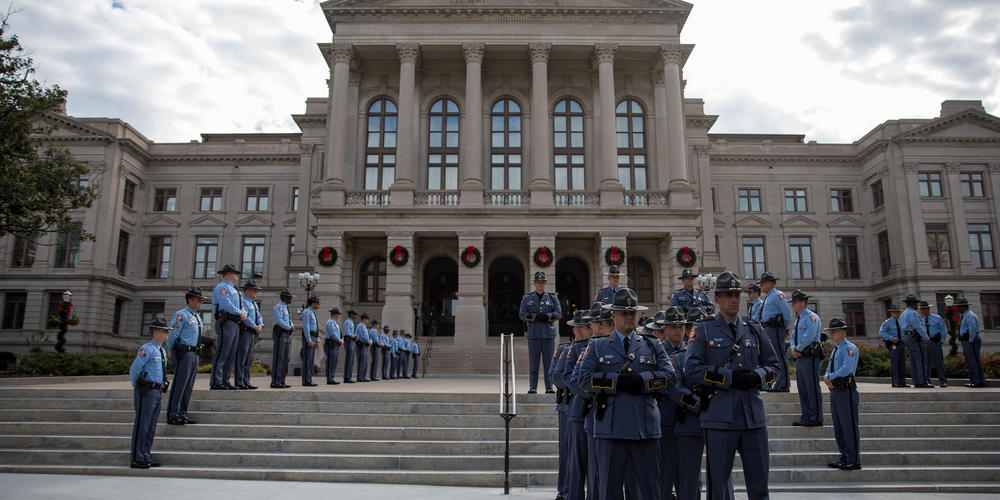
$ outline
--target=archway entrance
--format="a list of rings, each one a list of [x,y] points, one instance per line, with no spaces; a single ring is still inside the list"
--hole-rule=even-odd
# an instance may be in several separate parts
[[[521,300],[526,291],[524,283],[524,268],[516,259],[509,257],[502,257],[493,261],[489,268],[488,301],[488,336],[498,336],[502,333],[524,334],[524,327],[518,315]]]
[[[572,328],[564,323],[572,317],[573,310],[581,309],[589,309],[592,302],[593,293],[589,285],[589,275],[586,263],[581,259],[574,257],[566,257],[556,261],[556,279],[555,290],[558,295],[564,318],[560,322],[559,332],[561,336],[572,336]]]
[[[432,336],[455,336],[455,309],[457,305],[458,273],[458,266],[457,262],[447,257],[438,257],[429,261],[424,268],[423,279],[423,302],[421,306],[420,316],[423,335]]]

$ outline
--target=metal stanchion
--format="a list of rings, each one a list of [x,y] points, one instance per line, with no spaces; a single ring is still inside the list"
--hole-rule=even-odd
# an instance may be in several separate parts
[[[504,419],[505,427],[504,486],[504,494],[509,496],[510,490],[509,474],[510,470],[510,422],[516,415],[516,390],[514,377],[515,371],[514,365],[513,334],[501,334],[500,341],[500,416]]]

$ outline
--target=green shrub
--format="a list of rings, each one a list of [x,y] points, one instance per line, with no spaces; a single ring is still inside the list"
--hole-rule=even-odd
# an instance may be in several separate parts
[[[116,375],[124,375],[128,373],[135,356],[131,354],[111,353],[88,354],[82,353],[48,353],[43,352],[27,354],[18,360],[17,371],[24,374],[58,376]]]

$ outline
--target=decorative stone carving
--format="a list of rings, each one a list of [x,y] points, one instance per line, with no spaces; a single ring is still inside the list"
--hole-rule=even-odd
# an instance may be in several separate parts
[[[595,57],[598,63],[606,63],[604,62],[613,63],[617,48],[617,44],[611,44],[603,43],[601,44],[595,44]]]
[[[961,164],[957,162],[947,162],[945,165],[946,171],[950,174],[958,174],[961,168]]]
[[[660,52],[661,58],[664,64],[680,64],[683,58],[683,54],[679,45],[661,45]]]
[[[404,63],[408,62],[415,63],[420,59],[420,46],[416,43],[402,43],[396,45],[399,57],[401,62]]]
[[[485,53],[485,43],[464,43],[462,46],[464,53],[466,63],[477,63],[481,64],[483,61]]]
[[[333,64],[344,62],[349,64],[354,57],[355,53],[353,44],[347,43],[336,43],[331,46],[330,53],[330,58]]]
[[[908,173],[911,173],[915,171],[919,168],[919,163],[917,162],[903,162],[902,166],[904,171]]]
[[[709,155],[711,148],[711,144],[695,144],[693,147],[698,157],[701,158],[707,157]]]
[[[988,163],[987,166],[988,170],[993,173],[1000,173],[1000,163],[995,162],[993,163]]]
[[[528,47],[532,63],[540,62],[543,63],[547,63],[552,44],[550,43],[531,43]]]
[[[354,87],[358,87],[363,75],[361,69],[353,69],[349,71],[348,82],[349,86]]]
[[[303,154],[308,155],[312,155],[316,145],[312,143],[308,143],[302,142],[304,143],[300,143],[300,148]]]
[[[665,85],[665,76],[663,71],[654,69],[650,73],[652,82],[655,87],[661,87]]]

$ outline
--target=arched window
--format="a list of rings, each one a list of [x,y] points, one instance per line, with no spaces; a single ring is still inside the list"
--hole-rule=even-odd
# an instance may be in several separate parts
[[[652,304],[655,302],[654,291],[654,278],[653,269],[649,261],[641,257],[635,257],[629,256],[627,259],[627,268],[628,286],[636,292],[640,304]]]
[[[359,284],[358,301],[360,302],[377,303],[384,302],[386,271],[386,258],[382,257],[371,257],[363,262],[360,268],[358,284]]]
[[[386,97],[380,97],[375,99],[369,107],[367,113],[367,140],[365,150],[365,190],[387,190],[394,181],[394,173],[396,162],[397,107],[393,101]]]
[[[585,190],[584,173],[584,116],[582,107],[578,101],[568,98],[558,101],[553,110],[553,142],[555,177],[555,190]]]
[[[459,109],[457,104],[449,98],[440,98],[431,105],[429,117],[428,174],[428,189],[435,190],[454,190],[458,188],[459,152]]]
[[[493,105],[491,112],[491,190],[522,190],[522,184],[521,109],[517,102],[509,98],[502,98]]]
[[[647,190],[647,158],[644,127],[645,115],[641,104],[633,98],[626,98],[619,103],[616,109],[616,122],[618,177],[625,189],[634,190]]]

